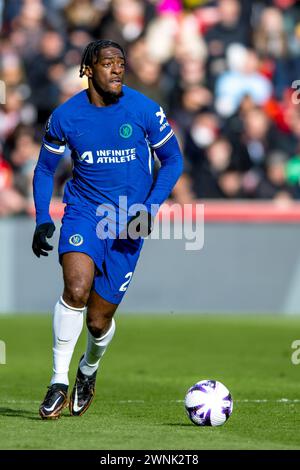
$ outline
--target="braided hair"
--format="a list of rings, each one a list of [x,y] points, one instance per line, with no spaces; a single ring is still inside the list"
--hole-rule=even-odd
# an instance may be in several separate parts
[[[125,53],[123,49],[120,45],[113,41],[109,40],[97,40],[88,44],[84,50],[81,62],[79,76],[83,77],[85,73],[85,68],[88,66],[92,66],[93,64],[98,62],[99,52],[101,50],[109,47],[113,47],[120,50],[125,58]]]

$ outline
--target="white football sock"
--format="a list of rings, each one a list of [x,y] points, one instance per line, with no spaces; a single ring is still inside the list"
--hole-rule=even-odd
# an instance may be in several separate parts
[[[88,330],[88,335],[87,348],[85,354],[80,363],[80,369],[83,374],[90,376],[98,369],[99,363],[101,358],[104,354],[115,333],[115,322],[113,318],[111,325],[108,331],[100,338],[95,338]]]
[[[83,326],[83,313],[86,307],[80,308],[75,308],[68,305],[61,296],[54,309],[53,326],[53,374],[50,384],[59,383],[69,385],[68,375],[69,367],[73,352]]]

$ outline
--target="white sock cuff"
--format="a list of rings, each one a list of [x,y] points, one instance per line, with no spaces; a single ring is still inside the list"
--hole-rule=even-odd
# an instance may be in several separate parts
[[[111,341],[113,337],[115,332],[116,326],[114,319],[112,319],[112,322],[110,327],[108,331],[102,336],[99,338],[95,338],[89,331],[89,334],[93,343],[100,346],[103,346],[107,344]]]
[[[65,302],[62,296],[61,296],[59,300],[59,302],[67,308],[71,310],[78,311],[76,312],[81,312],[83,313],[86,307],[85,306],[81,308],[76,308],[69,305]]]
[[[116,326],[114,318],[112,318],[112,320],[111,325],[109,329],[104,335],[99,338],[99,341],[101,341],[108,337],[109,336],[113,336],[114,332],[115,332]]]

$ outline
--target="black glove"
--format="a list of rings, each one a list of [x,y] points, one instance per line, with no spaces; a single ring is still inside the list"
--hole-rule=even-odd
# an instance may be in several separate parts
[[[35,230],[33,238],[32,249],[35,255],[39,258],[41,254],[43,256],[48,256],[48,253],[45,251],[49,251],[53,250],[53,246],[49,245],[47,241],[46,242],[46,238],[50,238],[52,237],[55,230],[55,225],[51,222],[47,223],[44,223],[37,226]]]
[[[129,238],[136,239],[140,237],[147,237],[151,232],[153,228],[154,218],[151,214],[146,211],[138,211],[129,221],[127,225],[127,231]]]

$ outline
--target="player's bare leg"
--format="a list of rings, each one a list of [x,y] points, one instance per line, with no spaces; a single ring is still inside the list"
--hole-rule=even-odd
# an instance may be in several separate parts
[[[118,305],[109,302],[104,299],[93,290],[90,295],[87,306],[87,316],[88,338],[86,353],[81,358],[74,387],[70,399],[70,413],[74,416],[81,416],[89,407],[95,395],[95,386],[98,367],[100,361],[113,337],[115,330],[115,323],[113,317]]]
[[[87,326],[89,331],[94,337],[99,338],[105,335],[111,327],[113,316],[116,310],[117,310],[118,304],[113,304],[109,302],[103,298],[93,290],[92,290],[89,297],[87,305],[87,318],[86,316]]]
[[[95,266],[93,260],[87,255],[83,253],[73,252],[62,254],[62,263],[64,282],[63,300],[69,305],[74,308],[84,308],[87,304],[90,294],[95,272]]]
[[[62,256],[62,262],[64,281],[65,285],[63,295],[57,303],[55,307],[53,321],[53,374],[49,388],[45,398],[40,407],[40,416],[44,419],[56,419],[60,416],[63,409],[68,403],[67,394],[69,382],[68,377],[69,366],[75,346],[83,326],[83,314],[90,292],[94,276],[94,263],[90,257],[82,253],[71,252],[67,253]]]

